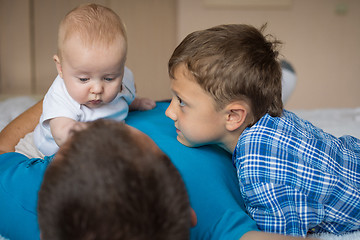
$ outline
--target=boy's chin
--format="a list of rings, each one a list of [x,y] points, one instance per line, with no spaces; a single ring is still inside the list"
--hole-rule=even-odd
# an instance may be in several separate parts
[[[203,144],[198,144],[192,143],[183,138],[178,135],[177,138],[178,141],[182,144],[188,147],[198,147],[202,145]]]

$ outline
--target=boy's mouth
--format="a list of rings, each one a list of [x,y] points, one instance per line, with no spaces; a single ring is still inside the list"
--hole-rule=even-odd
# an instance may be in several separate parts
[[[178,124],[175,124],[174,126],[176,130],[176,132],[177,134],[181,133],[181,132],[178,127]]]

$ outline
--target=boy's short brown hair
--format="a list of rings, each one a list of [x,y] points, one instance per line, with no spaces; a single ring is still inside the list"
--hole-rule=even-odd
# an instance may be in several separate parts
[[[124,47],[127,48],[127,37],[125,25],[119,16],[112,9],[96,4],[92,3],[90,4],[82,4],[70,11],[63,19],[60,24],[58,34],[58,55],[61,56],[62,47],[65,41],[74,34],[79,34],[79,35],[85,46],[90,46],[94,43],[99,43],[105,46],[109,45],[119,38],[120,35],[125,41]]]
[[[221,109],[230,103],[238,100],[245,101],[250,105],[252,114],[255,122],[267,113],[273,116],[280,116],[283,109],[283,105],[281,97],[281,69],[277,60],[278,52],[276,49],[280,42],[276,40],[268,40],[271,36],[264,36],[262,33],[266,26],[266,24],[259,30],[252,26],[241,24],[232,24],[228,25],[221,25],[204,30],[191,33],[184,39],[174,51],[168,63],[168,69],[170,77],[174,80],[174,72],[176,67],[180,64],[184,64],[200,86],[213,97],[216,103],[216,109]]]

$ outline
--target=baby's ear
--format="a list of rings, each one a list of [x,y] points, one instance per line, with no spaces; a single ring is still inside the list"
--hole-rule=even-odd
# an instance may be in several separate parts
[[[237,101],[229,104],[226,107],[226,129],[229,131],[234,131],[240,128],[245,122],[247,116],[249,112],[249,108],[247,104],[246,103],[241,101]]]
[[[54,63],[55,61],[57,71],[61,78],[63,78],[62,73],[62,68],[59,57],[57,56],[59,55],[54,55],[53,57]]]

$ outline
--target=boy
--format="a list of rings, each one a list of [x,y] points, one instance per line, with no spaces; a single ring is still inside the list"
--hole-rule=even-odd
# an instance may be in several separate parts
[[[124,124],[108,120],[100,119],[86,125],[87,127],[83,130],[75,132],[61,148],[45,172],[44,179],[39,192],[38,207],[38,216],[41,233],[41,239],[78,239],[189,239],[190,227],[196,224],[195,216],[191,210],[186,188],[180,174],[170,160],[156,145],[149,137],[137,130]]]
[[[110,9],[96,4],[84,4],[70,11],[60,23],[58,35],[58,53],[54,57],[58,75],[44,98],[42,115],[39,124],[32,135],[28,136],[16,146],[16,151],[31,157],[40,157],[53,155],[67,138],[70,130],[79,122],[91,121],[100,118],[113,118],[122,121],[126,118],[129,108],[133,110],[149,110],[155,106],[155,102],[149,99],[141,98],[135,98],[135,87],[132,73],[125,66],[127,47],[127,38],[124,24],[118,15]]]
[[[276,49],[281,42],[263,36],[264,26],[260,31],[249,25],[223,25],[189,34],[175,50],[169,61],[169,72],[173,97],[166,114],[175,124],[178,141],[187,146],[193,147],[208,144],[216,144],[233,154],[233,160],[237,170],[241,193],[244,199],[248,212],[257,223],[258,227],[264,231],[305,237],[308,232],[330,232],[338,235],[360,229],[360,140],[347,136],[336,138],[315,127],[310,123],[283,109],[281,94],[281,71],[277,59],[278,53]]]

